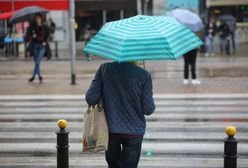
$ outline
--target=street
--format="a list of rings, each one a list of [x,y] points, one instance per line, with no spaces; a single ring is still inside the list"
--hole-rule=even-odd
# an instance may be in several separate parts
[[[235,126],[238,131],[237,138],[239,139],[238,148],[238,168],[246,168],[248,164],[248,137],[247,133],[248,125],[248,115],[247,111],[248,105],[248,94],[230,94],[226,95],[218,94],[155,94],[157,108],[155,113],[147,118],[147,130],[144,139],[141,158],[140,167],[153,168],[163,167],[176,168],[219,168],[223,167],[223,153],[224,149],[223,140],[226,137],[225,132],[225,127],[231,125]],[[57,128],[56,121],[62,118],[67,119],[69,123],[68,126],[70,142],[70,166],[75,168],[84,167],[92,168],[101,167],[106,167],[103,153],[95,154],[83,154],[81,145],[82,127],[82,121],[83,113],[87,107],[82,95],[25,95],[13,96],[0,96],[0,120],[1,126],[0,131],[0,168],[32,167],[39,168],[56,168],[56,136],[55,132]]]
[[[146,61],[145,64],[146,69],[150,72],[153,79],[153,86],[154,93],[248,93],[248,59],[245,55],[221,56],[219,55],[214,57],[207,57],[201,56],[197,58],[197,68],[198,78],[202,80],[202,84],[197,86],[189,85],[183,85],[183,58],[176,61]],[[38,84],[38,79],[32,83],[28,83],[34,65],[32,59],[3,61],[0,62],[0,94],[8,95],[23,94],[82,94],[86,92],[93,77],[100,64],[106,62],[106,60],[99,60],[99,56],[89,62],[84,59],[86,58],[79,58],[76,65],[77,85],[71,86],[70,81],[71,74],[70,69],[70,63],[69,59],[55,60],[48,61],[44,59],[41,65],[41,69],[44,79],[44,84]]]
[[[201,85],[183,85],[181,77],[183,73],[183,60],[171,61],[145,61],[146,68],[151,74],[153,79],[154,95],[156,106],[155,114],[147,117],[147,128],[142,148],[141,160],[139,166],[141,168],[223,168],[223,159],[225,131],[226,126],[235,126],[238,130],[236,137],[239,141],[238,146],[238,168],[247,168],[248,162],[248,110],[248,80],[247,72],[248,58],[243,56],[231,57],[218,56],[214,57],[199,57],[197,65],[199,79],[203,81]],[[44,83],[39,85],[37,80],[32,84],[28,82],[34,62],[30,61],[0,61],[0,168],[56,168],[56,136],[54,132],[58,129],[56,121],[63,118],[68,120],[68,126],[70,142],[70,167],[98,168],[107,167],[103,153],[95,154],[82,154],[81,140],[83,125],[83,113],[87,107],[83,94],[84,95],[98,67],[105,60],[94,60],[89,62],[82,60],[77,61],[77,86],[70,85],[70,65],[68,60],[61,60],[43,61],[41,69],[44,75]]]
[[[109,0],[8,0],[0,0],[0,168],[104,168],[108,167],[135,168],[139,160],[138,168],[248,168],[248,0]],[[82,140],[84,126],[88,121],[95,125],[90,131],[98,129],[101,133],[96,136],[99,140],[104,134],[98,128],[103,128],[101,121],[97,128],[94,120],[84,118],[85,111],[90,107],[87,102],[95,107],[95,102],[103,102],[110,134],[118,137],[109,140],[108,147],[107,164],[104,152],[92,153],[82,153]],[[97,144],[92,134],[83,141],[84,145]],[[69,145],[64,137],[69,131]],[[116,62],[108,66],[100,66],[111,61]],[[148,114],[154,111],[153,115],[143,117],[143,113]],[[144,131],[142,147],[140,145]],[[104,109],[99,107],[97,113]],[[152,96],[155,102],[155,112]],[[63,125],[67,125],[65,132]]]

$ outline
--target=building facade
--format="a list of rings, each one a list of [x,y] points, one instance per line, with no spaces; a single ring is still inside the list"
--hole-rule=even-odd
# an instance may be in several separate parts
[[[131,0],[76,0],[75,3],[75,19],[77,24],[76,35],[76,40],[78,41],[82,41],[86,40],[91,37],[90,36],[94,35],[95,32],[101,28],[104,23],[111,21],[117,20],[135,15],[137,14],[137,4],[135,1]]]
[[[209,17],[213,16],[217,17],[223,14],[226,14],[234,16],[236,20],[237,29],[236,30],[236,41],[239,43],[244,43],[248,42],[248,0],[207,0],[206,3],[207,8]]]

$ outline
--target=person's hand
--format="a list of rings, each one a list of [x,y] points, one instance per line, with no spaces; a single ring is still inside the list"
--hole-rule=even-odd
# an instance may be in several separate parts
[[[46,42],[43,42],[42,45],[45,46],[46,46]]]
[[[37,37],[36,34],[33,34],[32,37],[35,38]]]

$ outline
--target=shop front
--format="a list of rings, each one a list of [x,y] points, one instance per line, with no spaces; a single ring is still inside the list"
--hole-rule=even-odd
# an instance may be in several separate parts
[[[95,32],[101,28],[104,23],[121,19],[133,16],[137,14],[137,2],[133,0],[76,0],[75,2],[76,22],[78,26],[76,32],[76,40],[79,41],[86,41],[90,39],[95,33]]]
[[[207,0],[207,4],[208,12],[209,17],[213,16],[217,16],[217,17],[224,14],[231,15],[236,19],[236,23],[237,27],[236,32],[237,36],[236,41],[239,43],[244,43],[248,42],[248,1],[246,0]]]

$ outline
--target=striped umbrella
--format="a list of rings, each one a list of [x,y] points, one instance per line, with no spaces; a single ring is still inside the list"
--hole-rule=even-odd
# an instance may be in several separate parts
[[[135,61],[146,60],[158,60],[163,59],[174,60],[178,58],[187,52],[201,45],[202,41],[190,30],[178,22],[172,17],[160,16],[148,16],[138,15],[133,17],[116,21],[106,23],[99,31],[90,41],[84,49],[83,51],[86,53],[92,54],[104,57],[119,62]]]

